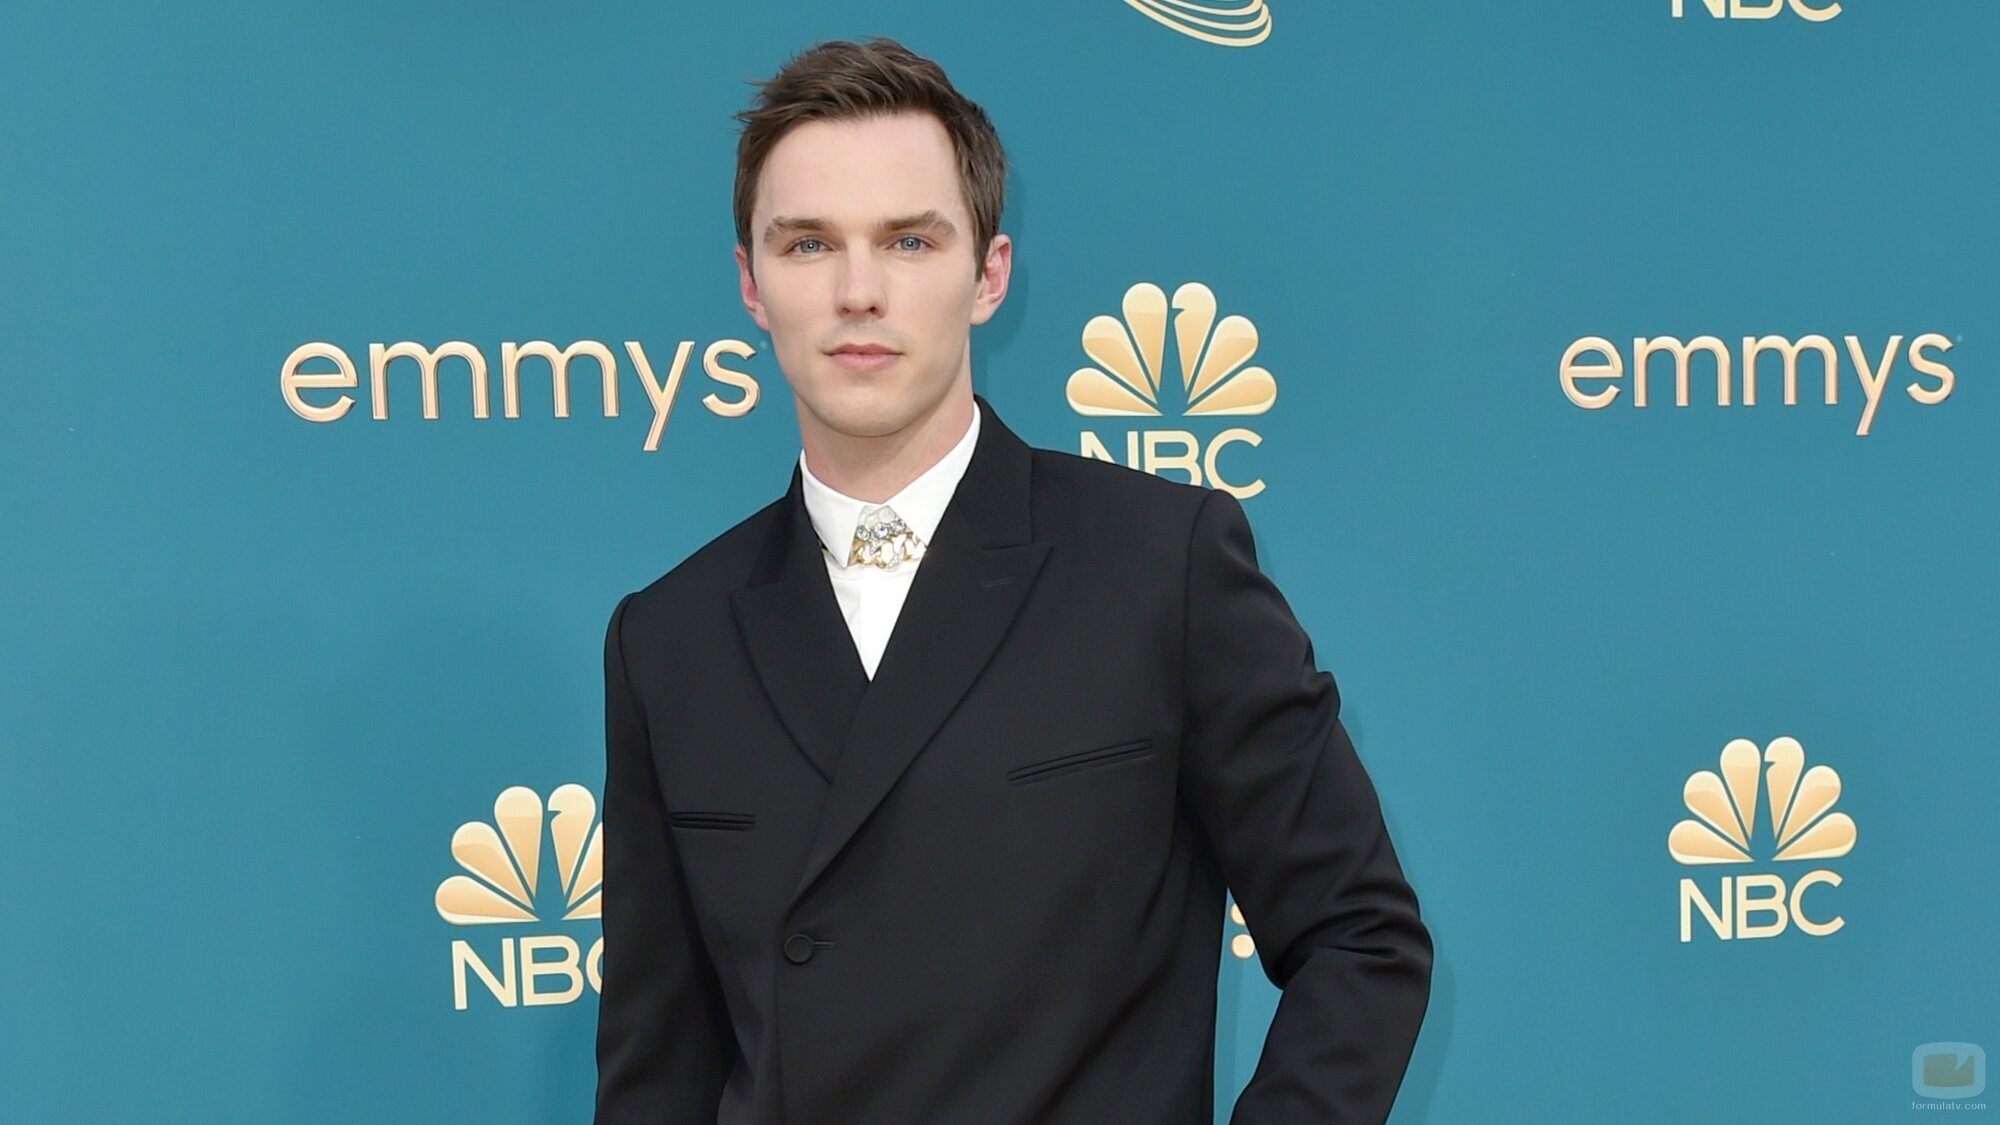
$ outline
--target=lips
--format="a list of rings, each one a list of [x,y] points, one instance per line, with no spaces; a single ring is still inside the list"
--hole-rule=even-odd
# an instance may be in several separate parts
[[[891,363],[901,354],[880,344],[851,344],[842,346],[829,353],[835,362],[851,370],[875,370]]]

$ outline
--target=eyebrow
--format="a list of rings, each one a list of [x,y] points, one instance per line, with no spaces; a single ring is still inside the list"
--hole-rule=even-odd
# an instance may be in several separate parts
[[[895,230],[926,230],[947,239],[956,233],[956,228],[943,214],[934,208],[910,215],[890,218],[877,223],[875,230],[879,234]],[[776,216],[767,225],[764,236],[766,244],[775,243],[787,235],[801,233],[827,230],[833,225],[824,218]]]

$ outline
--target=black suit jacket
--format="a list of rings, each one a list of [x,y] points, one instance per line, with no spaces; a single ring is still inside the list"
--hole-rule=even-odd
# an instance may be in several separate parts
[[[845,628],[794,473],[790,491],[616,606],[606,636],[604,963],[598,1043],[598,1122],[849,1124],[1210,1123],[1216,988],[1226,889],[1232,888],[1281,1002],[1234,1123],[1379,1122],[1387,1118],[1427,1003],[1432,949],[1369,781],[1338,718],[1339,693],[1280,594],[1258,568],[1245,515],[1233,496],[1022,443],[985,401],[975,452],[923,559],[872,683]]]

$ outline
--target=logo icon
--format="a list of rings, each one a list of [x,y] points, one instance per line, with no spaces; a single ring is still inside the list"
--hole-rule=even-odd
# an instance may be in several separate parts
[[[452,835],[450,852],[467,874],[453,874],[438,884],[433,902],[440,917],[456,926],[512,925],[498,933],[475,932],[450,943],[454,1009],[465,1012],[477,994],[474,980],[503,1008],[567,1004],[581,997],[586,987],[601,991],[602,936],[582,945],[574,932],[547,932],[547,926],[528,928],[521,924],[600,920],[602,891],[602,828],[596,799],[586,787],[572,783],[555,788],[545,802],[533,789],[518,785],[503,790],[494,801],[492,822],[477,820],[462,823]]]
[[[469,875],[452,875],[439,884],[434,900],[440,916],[457,925],[540,921],[536,908],[540,879],[545,808],[540,796],[527,787],[515,786],[502,791],[494,802],[492,823],[477,820],[464,823],[452,834],[451,853]],[[546,805],[548,835],[554,844],[555,880],[560,905],[549,912],[565,920],[594,919],[601,917],[602,845],[595,798],[583,786],[572,783],[553,790]]]
[[[1914,1091],[1920,1096],[1938,1099],[1962,1099],[1979,1096],[1986,1087],[1986,1057],[1983,1048],[1975,1044],[1959,1042],[1936,1042],[1918,1046],[1912,1054],[1912,1082]]]
[[[1684,803],[1699,819],[1680,820],[1669,833],[1669,851],[1682,865],[1750,863],[1760,777],[1758,747],[1748,739],[1736,739],[1725,745],[1720,758],[1721,773],[1702,769],[1690,776],[1683,790]],[[1804,752],[1797,739],[1782,737],[1773,740],[1760,757],[1768,770],[1767,808],[1775,850],[1771,858],[1779,861],[1836,858],[1850,852],[1856,840],[1856,825],[1846,813],[1828,812],[1842,793],[1838,773],[1822,764],[1803,771]]]
[[[1066,383],[1066,398],[1073,411],[1089,417],[1157,418],[1168,412],[1193,418],[1257,415],[1269,411],[1278,394],[1274,376],[1265,367],[1248,365],[1260,344],[1256,325],[1240,314],[1217,318],[1218,304],[1212,289],[1198,281],[1180,285],[1170,303],[1163,288],[1150,282],[1139,282],[1125,291],[1120,318],[1101,314],[1088,320],[1081,334],[1082,350],[1095,364],[1074,370]],[[1235,425],[1206,439],[1186,429],[1133,430],[1126,433],[1124,465],[1150,473],[1166,470],[1184,471],[1190,484],[1218,487],[1241,499],[1263,491],[1262,479],[1239,485],[1223,479],[1217,464],[1219,452],[1233,443],[1260,445],[1263,438],[1252,430]],[[1079,453],[1100,460],[1118,462],[1097,432],[1083,431]],[[1167,342],[1170,309],[1176,375],[1169,375]]]
[[[1079,368],[1067,383],[1067,401],[1078,413],[1096,416],[1158,416],[1164,387],[1163,362],[1169,303],[1162,288],[1143,281],[1128,288],[1122,304],[1123,321],[1108,315],[1092,317],[1080,337],[1085,354],[1101,366]],[[1171,300],[1184,415],[1253,415],[1267,412],[1276,399],[1276,381],[1263,367],[1243,367],[1258,347],[1258,330],[1247,318],[1235,314],[1216,320],[1218,305],[1212,290],[1197,281],[1179,286]]]
[[[1262,42],[1270,35],[1271,17],[1265,0],[1211,0],[1207,3],[1195,3],[1190,0],[1124,0],[1128,5],[1150,18],[1181,33],[1208,43],[1233,47],[1248,47]]]
[[[1766,859],[1777,862],[1833,859],[1849,854],[1856,840],[1855,822],[1846,813],[1830,811],[1842,792],[1840,777],[1824,764],[1804,769],[1804,749],[1794,737],[1776,737],[1762,752],[1749,739],[1732,739],[1720,753],[1720,771],[1700,770],[1689,777],[1682,791],[1683,804],[1695,817],[1676,822],[1666,839],[1669,853],[1678,863],[1689,866],[1746,864]],[[1793,926],[1814,937],[1831,935],[1845,924],[1841,916],[1817,918],[1808,915],[1804,898],[1808,890],[1819,885],[1840,886],[1840,874],[1819,868],[1788,881],[1776,873],[1742,873],[1723,877],[1714,901],[1693,877],[1679,880],[1680,941],[1692,941],[1696,911],[1722,940],[1775,937]],[[1759,788],[1765,797],[1768,834],[1759,830]]]

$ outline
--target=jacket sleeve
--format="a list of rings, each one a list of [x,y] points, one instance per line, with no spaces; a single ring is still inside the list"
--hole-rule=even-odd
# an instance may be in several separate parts
[[[1428,1003],[1432,944],[1386,831],[1376,793],[1339,719],[1340,696],[1331,675],[1316,668],[1311,643],[1273,583],[1258,569],[1251,531],[1240,504],[1227,492],[1211,491],[1196,516],[1187,562],[1185,675],[1187,710],[1182,764],[1184,789],[1204,828],[1258,950],[1262,968],[1282,994],[1256,1069],[1234,1108],[1232,1125],[1384,1122],[1391,1110]]]
[[[736,1048],[721,989],[697,928],[658,781],[644,715],[635,700],[627,674],[621,634],[629,593],[612,614],[605,643],[606,774],[603,793],[604,875],[602,915],[604,951],[596,1049],[598,1068],[595,1121],[600,1125],[714,1122]]]

